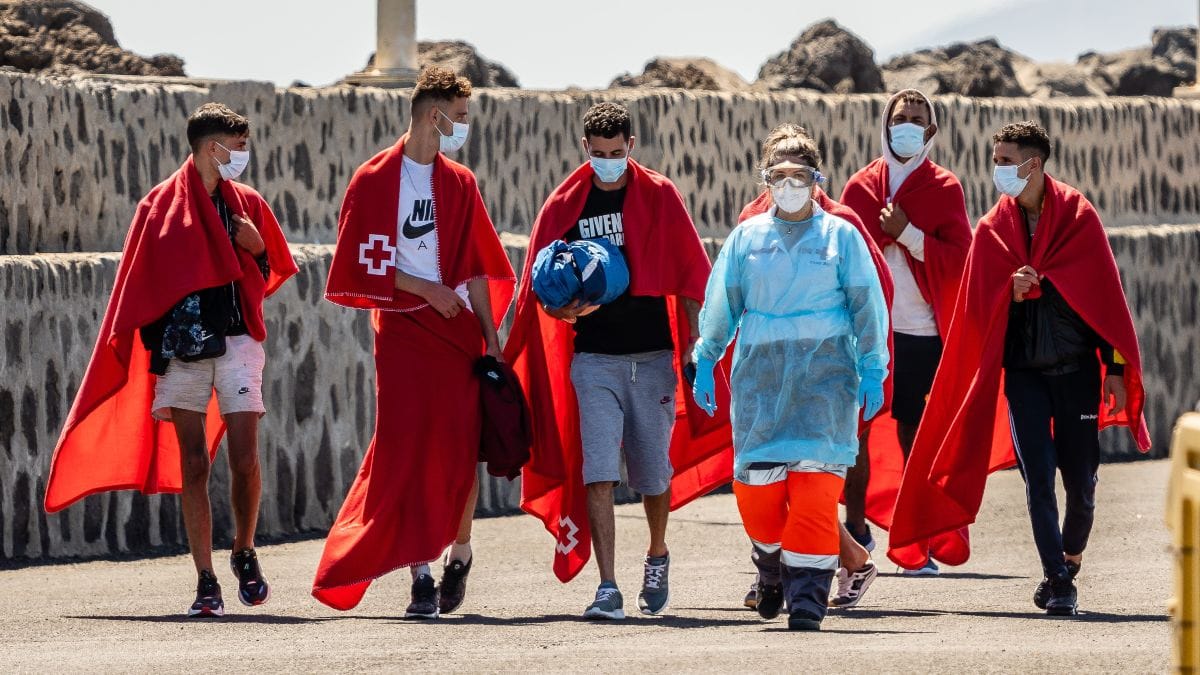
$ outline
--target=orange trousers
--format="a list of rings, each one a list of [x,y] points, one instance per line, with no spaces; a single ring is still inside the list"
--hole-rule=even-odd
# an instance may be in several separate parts
[[[750,485],[734,480],[733,488],[745,530],[758,547],[768,550],[782,547],[782,563],[792,567],[836,569],[839,551],[838,502],[845,479],[827,472],[786,472],[786,478],[764,485]]]

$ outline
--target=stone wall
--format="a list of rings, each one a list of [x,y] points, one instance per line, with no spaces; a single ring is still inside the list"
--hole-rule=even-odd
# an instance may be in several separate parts
[[[91,496],[59,514],[46,515],[41,506],[50,456],[92,349],[117,266],[118,253],[0,256],[0,296],[4,309],[0,327],[0,448],[0,561],[102,555],[183,544],[184,536],[176,497],[120,492]],[[371,336],[366,314],[341,308],[320,299],[333,247],[300,245],[292,247],[301,272],[266,303],[268,364],[263,389],[269,412],[262,422],[260,438],[264,485],[259,532],[269,538],[325,530],[336,514],[371,435],[375,411]],[[1122,228],[1110,234],[1136,322],[1147,370],[1148,418],[1157,456],[1165,456],[1174,419],[1200,399],[1200,384],[1193,375],[1200,351],[1197,264],[1200,259],[1200,225]],[[520,483],[488,478],[482,482],[480,514],[516,511]],[[226,537],[232,530],[228,502],[228,472],[223,460],[217,461],[212,487],[216,534]],[[1136,456],[1123,429],[1102,433],[1106,460]],[[510,258],[519,270],[525,251],[524,236],[504,235]]]
[[[295,243],[332,243],[342,193],[355,167],[394,140],[408,127],[405,94],[374,89],[333,88],[280,90],[263,83],[135,82],[110,78],[57,79],[2,72],[0,84],[0,253],[119,251],[136,201],[186,159],[185,117],[202,102],[218,99],[252,118],[252,160],[245,178],[268,198]],[[626,102],[635,116],[636,158],[671,177],[680,188],[703,234],[723,238],[741,207],[756,191],[753,167],[760,141],[778,122],[797,121],[808,126],[821,142],[832,193],[838,194],[848,175],[878,155],[880,117],[886,96],[856,95],[695,93],[673,90],[635,90],[615,92],[538,92],[480,89],[474,98],[472,133],[460,159],[476,171],[488,208],[501,231],[527,232],[545,196],[583,157],[579,142],[582,112],[600,97]],[[1109,225],[1200,222],[1200,102],[1150,98],[1035,101],[944,97],[935,100],[942,128],[934,159],[957,172],[964,184],[969,211],[977,218],[995,201],[990,178],[990,135],[1003,123],[1030,118],[1044,123],[1058,144],[1049,169],[1090,195]]]

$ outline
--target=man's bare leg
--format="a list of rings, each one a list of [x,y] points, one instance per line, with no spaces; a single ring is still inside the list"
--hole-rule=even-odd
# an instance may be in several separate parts
[[[843,490],[845,502],[846,524],[859,534],[865,534],[867,526],[865,516],[865,503],[867,490],[870,478],[870,462],[868,448],[869,428],[859,438],[859,451],[854,465],[848,469]]]
[[[208,489],[208,481],[210,470],[210,461],[205,437],[204,414],[176,408],[171,408],[172,420],[180,448],[182,482],[181,507],[190,550],[197,572],[213,571],[212,558],[212,520]]]
[[[856,571],[864,568],[870,559],[870,553],[854,539],[843,524],[839,524],[839,556],[841,566],[850,571]]]
[[[253,548],[261,496],[261,472],[257,442],[257,426],[260,415],[256,412],[242,412],[226,415],[228,446],[228,459],[231,472],[231,501],[235,525],[234,552]]]
[[[615,583],[615,522],[613,496],[613,484],[609,482],[600,482],[587,485],[588,498],[587,505],[593,547],[601,581]]]
[[[650,544],[646,554],[651,557],[660,557],[665,555],[669,552],[665,542],[665,536],[669,517],[671,496],[669,487],[665,493],[653,496],[643,495],[642,501],[648,524],[650,537]]]

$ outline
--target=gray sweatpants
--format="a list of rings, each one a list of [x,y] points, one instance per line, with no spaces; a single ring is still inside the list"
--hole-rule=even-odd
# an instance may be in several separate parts
[[[673,472],[669,455],[670,438],[675,418],[675,397],[676,377],[671,350],[629,355],[574,354],[571,375],[579,403],[583,477],[585,484],[620,481],[619,454],[623,450],[631,488],[642,494],[654,496],[664,493],[669,487]]]

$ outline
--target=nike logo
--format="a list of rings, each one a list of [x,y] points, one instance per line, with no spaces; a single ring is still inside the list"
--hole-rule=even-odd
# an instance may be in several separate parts
[[[249,393],[250,391],[249,387],[241,387],[238,392],[239,395],[243,395]]]
[[[402,231],[403,236],[409,239],[418,239],[428,234],[434,230],[436,223],[431,221],[424,225],[414,226],[411,223],[411,216],[408,216],[403,224]]]
[[[670,402],[671,398],[670,396],[664,396],[660,402],[660,404],[664,405]]]
[[[203,342],[208,340],[215,335],[211,333],[206,331],[201,331],[196,340]]]

